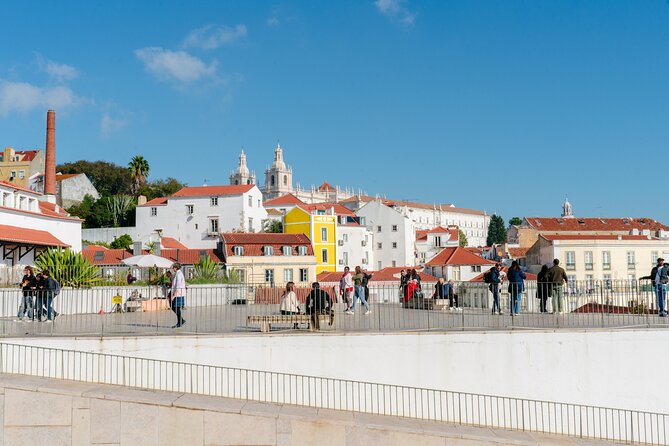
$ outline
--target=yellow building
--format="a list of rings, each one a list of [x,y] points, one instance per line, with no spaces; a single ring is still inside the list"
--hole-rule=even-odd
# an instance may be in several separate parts
[[[324,209],[314,209],[310,211],[306,210],[299,206],[297,206],[284,215],[283,222],[284,233],[299,233],[304,234],[309,237],[312,242],[317,264],[316,270],[316,274],[326,271],[331,272],[336,271],[336,267],[337,255],[336,251],[337,241],[337,236],[336,232],[337,228],[336,216]]]
[[[24,188],[30,188],[30,178],[37,174],[42,173],[44,168],[44,156],[43,151],[35,150],[18,151],[7,146],[0,154],[0,181],[5,181]]]

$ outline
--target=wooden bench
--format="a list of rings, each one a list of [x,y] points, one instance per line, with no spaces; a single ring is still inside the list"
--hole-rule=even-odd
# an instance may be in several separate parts
[[[271,315],[251,315],[247,317],[247,325],[259,325],[261,332],[265,333],[269,332],[273,324],[285,325],[299,323],[307,323],[311,332],[316,330],[312,323],[312,316],[308,314],[290,315],[273,314]],[[324,313],[318,313],[319,325],[321,320],[334,323],[334,316]]]

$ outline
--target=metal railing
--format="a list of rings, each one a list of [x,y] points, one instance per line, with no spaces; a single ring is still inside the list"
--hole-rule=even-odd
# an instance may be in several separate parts
[[[669,428],[669,415],[649,412],[450,391],[330,378],[151,359],[4,343],[0,343],[0,372],[146,389],[179,392],[265,402],[375,414],[466,425],[566,435],[586,438],[666,445]]]
[[[398,283],[369,283],[370,314],[358,310],[354,316],[344,313],[345,305],[336,284],[322,284],[322,288],[334,299],[335,320],[333,325],[321,324],[323,330],[348,331],[447,330],[542,328],[666,327],[669,319],[658,316],[656,295],[649,283],[624,281],[608,282],[575,282],[561,285],[541,284],[551,291],[544,308],[539,297],[541,293],[535,281],[527,281],[519,302],[518,315],[511,311],[512,292],[507,282],[498,287],[502,315],[492,311],[494,296],[487,283],[457,282],[453,286],[457,300],[432,298],[435,283],[422,283],[423,298],[403,292]],[[70,335],[155,334],[172,332],[177,319],[165,298],[165,289],[159,286],[126,287],[64,288],[52,301],[54,322],[38,323],[36,318],[46,319],[48,300],[42,290],[28,294],[29,308],[18,317],[25,294],[19,289],[0,289],[0,336],[51,335]],[[183,316],[187,323],[179,331],[208,334],[258,330],[248,322],[249,316],[278,315],[284,288],[280,284],[246,284],[193,285],[188,287]],[[305,300],[310,290],[308,284],[298,284],[296,291],[301,311],[305,311]],[[293,328],[292,321],[276,325],[272,329]]]

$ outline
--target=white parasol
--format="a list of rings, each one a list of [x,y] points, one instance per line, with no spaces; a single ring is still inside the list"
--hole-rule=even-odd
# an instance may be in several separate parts
[[[166,268],[170,268],[174,262],[166,258],[151,254],[146,254],[144,255],[139,255],[127,258],[122,260],[124,264],[133,266],[142,267],[151,267]]]

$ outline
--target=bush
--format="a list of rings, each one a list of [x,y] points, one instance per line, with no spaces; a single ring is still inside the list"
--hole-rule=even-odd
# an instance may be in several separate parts
[[[115,238],[110,244],[110,248],[115,249],[128,249],[133,246],[133,241],[129,234],[124,234],[120,236]]]
[[[200,280],[217,281],[220,269],[219,263],[214,262],[209,256],[204,256],[200,258],[198,263],[194,265],[194,271],[193,280]]]
[[[102,280],[99,269],[88,261],[81,253],[75,253],[68,249],[63,250],[59,248],[47,250],[35,259],[35,265],[40,272],[46,269],[50,271],[52,277],[58,281],[61,287],[69,286],[78,288],[83,287],[91,287],[100,284]]]

